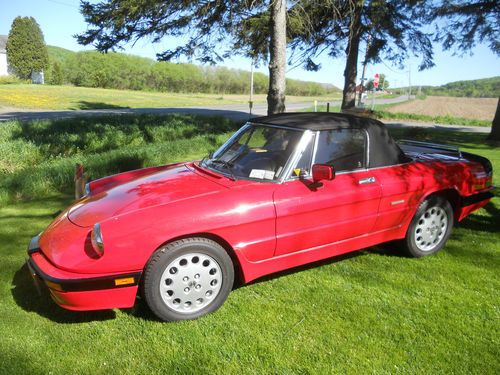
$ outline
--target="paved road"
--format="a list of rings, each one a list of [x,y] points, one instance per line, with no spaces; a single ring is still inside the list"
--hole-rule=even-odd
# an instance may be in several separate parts
[[[85,116],[119,115],[122,114],[155,114],[184,113],[217,116],[215,115],[223,116],[236,121],[246,121],[251,117],[247,104],[232,104],[228,105],[208,106],[181,107],[175,108],[170,107],[156,108],[136,108],[85,110],[48,110],[8,110],[0,108],[0,122],[16,119],[23,120],[48,119],[58,119]],[[471,127],[456,125],[439,125],[428,123],[404,122],[400,122],[387,121],[386,124],[390,127],[398,128],[412,126],[419,126],[430,128],[460,131],[470,132],[489,133],[490,128],[486,127]],[[309,102],[305,103],[287,103],[287,112],[292,112],[311,107],[314,103]],[[261,116],[267,113],[267,103],[260,103],[254,105],[252,112],[252,116]],[[391,104],[406,101],[407,96],[402,96],[397,98],[385,99],[376,99],[374,104]],[[332,107],[340,105],[342,103],[334,101],[329,103]],[[369,99],[367,105],[371,102]]]
[[[228,105],[180,107],[176,108],[169,107],[153,108],[121,108],[86,110],[32,110],[2,109],[0,106],[0,121],[6,121],[14,119],[26,120],[41,119],[54,119],[81,116],[109,115],[118,114],[135,114],[150,113],[154,114],[179,113],[187,113],[209,115],[221,115],[236,120],[245,120],[249,118],[249,111],[248,104],[230,104]],[[304,102],[300,103],[287,103],[287,112],[297,111],[314,106],[313,102]],[[261,116],[267,114],[267,103],[256,103],[251,113],[256,116]],[[400,97],[388,99],[376,99],[374,104],[389,104],[407,101],[407,96],[400,96]],[[331,101],[330,106],[340,106],[341,101]],[[326,102],[321,102],[317,105],[326,105]]]

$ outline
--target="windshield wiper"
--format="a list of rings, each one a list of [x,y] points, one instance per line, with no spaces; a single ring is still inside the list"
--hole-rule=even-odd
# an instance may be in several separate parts
[[[208,159],[211,163],[223,165],[229,172],[230,173],[233,180],[236,181],[237,179],[232,169],[232,167],[230,163],[221,159]]]

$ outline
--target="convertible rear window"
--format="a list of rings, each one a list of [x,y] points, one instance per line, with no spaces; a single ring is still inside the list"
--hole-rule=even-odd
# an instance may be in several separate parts
[[[332,165],[337,172],[345,171],[349,171],[366,167],[365,144],[366,146],[366,133],[360,129],[350,129],[342,128],[340,129],[328,130],[320,132],[315,160],[315,163]]]

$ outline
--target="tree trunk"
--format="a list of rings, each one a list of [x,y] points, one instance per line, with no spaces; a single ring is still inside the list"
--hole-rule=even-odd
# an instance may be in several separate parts
[[[270,23],[270,52],[269,75],[269,86],[267,99],[268,105],[268,115],[277,113],[281,113],[285,111],[286,66],[286,0],[271,0],[270,9],[271,16]]]
[[[492,126],[491,131],[488,137],[489,140],[498,141],[500,141],[500,96],[497,103],[496,113],[492,122]]]
[[[356,1],[352,13],[350,27],[348,44],[346,49],[347,59],[344,74],[344,81],[343,96],[341,108],[343,110],[355,107],[356,99],[356,89],[357,65],[361,35],[361,15],[363,8],[363,1]]]

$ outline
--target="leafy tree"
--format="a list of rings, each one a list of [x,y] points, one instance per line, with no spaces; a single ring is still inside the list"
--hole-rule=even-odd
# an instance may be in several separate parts
[[[6,47],[7,53],[7,58],[10,69],[20,78],[27,79],[31,77],[32,72],[37,71],[42,71],[48,67],[48,54],[42,31],[36,21],[33,17],[16,17],[13,22],[10,30]]]
[[[444,27],[440,27],[437,33],[436,40],[442,42],[445,49],[453,49],[460,55],[470,51],[476,44],[486,42],[491,50],[496,54],[500,56],[500,7],[497,0],[471,0],[466,2],[454,0],[440,0],[434,8],[432,16],[445,23]],[[492,122],[492,129],[489,136],[490,140],[500,141],[500,96],[499,98],[495,116]]]
[[[451,82],[440,86],[422,86],[422,91],[425,95],[442,96],[467,97],[477,97],[490,98],[498,96],[500,92],[500,76],[495,77],[473,80]]]
[[[64,76],[63,71],[61,65],[58,61],[55,61],[52,65],[50,75],[50,79],[47,81],[52,85],[62,85],[64,82]]]
[[[119,48],[125,43],[148,37],[155,43],[166,37],[183,37],[185,42],[172,50],[167,50],[156,55],[159,60],[167,61],[182,56],[186,56],[191,59],[195,58],[204,63],[215,63],[221,61],[230,54],[234,54],[238,50],[221,51],[220,44],[230,41],[237,44],[236,35],[241,24],[255,15],[266,12],[270,14],[269,21],[263,25],[269,32],[270,38],[265,40],[264,48],[269,49],[269,73],[268,112],[273,113],[284,110],[285,90],[286,46],[286,0],[245,0],[223,1],[218,0],[194,1],[175,0],[166,2],[162,0],[140,0],[126,1],[104,0],[94,4],[83,0],[81,4],[81,11],[90,28],[86,32],[77,36],[78,43],[85,45],[93,44],[99,51],[105,52]]]
[[[105,54],[95,51],[88,51],[74,52],[48,46],[51,68],[47,70],[46,81],[52,84],[58,84],[55,78],[58,69],[55,65],[59,64],[63,77],[62,81],[71,83],[76,86],[158,91],[192,93],[237,94],[243,94],[248,93],[248,84],[250,80],[250,72],[222,67],[175,63],[161,61],[157,62],[150,59],[121,53],[109,53]],[[320,95],[339,91],[335,86],[318,83],[287,79],[287,95]],[[262,73],[256,72],[254,76],[254,92],[258,94],[264,94],[268,91],[269,77]]]
[[[308,69],[316,70],[321,67],[312,60],[325,50],[334,58],[340,57],[345,53],[346,59],[342,105],[343,109],[354,107],[356,96],[355,90],[356,84],[358,57],[361,45],[365,44],[367,49],[366,54],[367,61],[377,63],[383,59],[401,67],[411,53],[421,57],[420,69],[428,68],[434,65],[431,39],[429,34],[422,31],[424,23],[428,20],[428,0],[394,0],[390,1],[368,0],[301,0],[296,3],[291,13],[303,18],[296,29],[290,29],[291,47]]]

